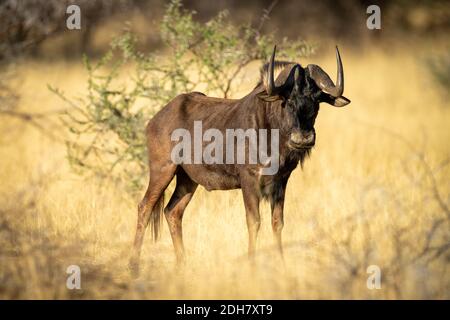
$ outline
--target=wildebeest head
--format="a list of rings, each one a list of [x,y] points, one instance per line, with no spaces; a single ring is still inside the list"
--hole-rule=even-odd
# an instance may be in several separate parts
[[[324,102],[336,107],[342,107],[350,103],[350,100],[343,96],[344,86],[344,73],[341,59],[337,46],[336,49],[337,71],[337,80],[335,85],[325,71],[317,65],[311,64],[304,68],[296,63],[280,61],[275,61],[276,46],[275,45],[270,61],[262,69],[262,82],[264,83],[265,91],[259,94],[260,98],[266,101],[284,100],[283,105],[290,116],[287,125],[290,131],[289,141],[288,146],[293,149],[308,149],[314,146],[315,142],[315,134],[314,125],[319,109],[319,103]],[[275,81],[275,71],[280,71]]]

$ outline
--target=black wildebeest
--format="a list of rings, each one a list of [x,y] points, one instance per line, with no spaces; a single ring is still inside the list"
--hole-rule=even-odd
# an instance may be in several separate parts
[[[270,61],[261,68],[261,80],[251,93],[240,99],[225,99],[209,97],[197,92],[182,94],[172,100],[149,121],[146,131],[150,172],[150,183],[143,199],[138,207],[138,220],[133,252],[130,262],[131,268],[137,272],[140,252],[146,227],[151,221],[153,237],[158,237],[160,217],[164,212],[169,228],[178,262],[183,261],[182,221],[183,213],[199,184],[210,190],[225,190],[242,188],[249,238],[248,252],[250,257],[254,256],[257,236],[260,225],[259,202],[263,198],[270,200],[272,215],[272,226],[278,250],[282,253],[281,233],[283,226],[283,210],[286,186],[290,174],[309,154],[315,143],[314,123],[319,110],[319,103],[324,102],[337,107],[343,107],[351,102],[342,96],[344,88],[344,72],[339,52],[336,46],[337,72],[337,80],[335,85],[324,70],[317,65],[311,64],[304,68],[295,62],[275,61],[275,46]],[[201,121],[204,129],[214,128],[224,133],[229,128],[279,129],[278,171],[272,175],[261,175],[261,167],[265,164],[177,164],[172,161],[170,154],[175,144],[170,138],[173,131],[180,127],[193,132],[194,121]],[[163,211],[163,193],[175,175],[176,187],[170,200]]]

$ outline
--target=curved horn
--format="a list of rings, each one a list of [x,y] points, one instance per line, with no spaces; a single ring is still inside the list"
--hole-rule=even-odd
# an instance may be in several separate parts
[[[337,45],[336,47],[336,51],[337,69],[337,77],[335,89],[336,90],[335,97],[341,96],[343,94],[344,88],[344,75],[342,62],[339,51]]]
[[[276,45],[275,45],[269,62],[267,74],[267,84],[266,88],[268,95],[270,95],[275,94],[277,90],[276,91],[274,76],[275,52],[276,54]]]
[[[338,97],[342,96],[344,89],[344,74],[342,62],[337,45],[336,47],[337,72],[336,86],[332,81],[328,75],[323,69],[316,65],[308,65],[307,69],[308,68],[311,78],[313,78],[316,83],[324,92],[329,94],[334,97]]]

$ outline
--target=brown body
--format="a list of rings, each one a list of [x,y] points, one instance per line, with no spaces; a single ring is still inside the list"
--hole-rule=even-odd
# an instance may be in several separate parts
[[[144,198],[139,205],[137,228],[131,266],[137,272],[140,252],[146,227],[151,221],[154,238],[158,236],[159,218],[162,211],[164,191],[172,180],[176,176],[176,188],[164,211],[174,246],[178,263],[183,260],[182,221],[183,214],[198,185],[202,185],[208,190],[217,190],[242,189],[249,234],[249,256],[253,257],[255,253],[256,239],[260,224],[259,204],[262,198],[266,198],[270,201],[272,213],[272,226],[278,250],[282,254],[281,232],[283,225],[283,211],[285,192],[288,179],[291,173],[308,154],[315,141],[314,121],[317,114],[322,91],[297,63],[280,63],[284,68],[276,80],[284,86],[274,87],[275,82],[270,83],[270,78],[273,74],[275,49],[271,61],[264,69],[269,72],[268,77],[269,84],[265,83],[264,75],[261,82],[253,91],[243,98],[234,100],[208,97],[198,92],[180,95],[175,98],[149,121],[147,129],[150,182]],[[273,175],[261,175],[262,164],[175,164],[171,158],[171,153],[176,142],[171,140],[171,135],[174,130],[181,128],[193,132],[194,121],[202,121],[203,131],[213,128],[225,133],[225,129],[279,129],[279,170]],[[338,105],[338,99],[326,94],[321,100]],[[269,140],[266,145],[270,146]]]

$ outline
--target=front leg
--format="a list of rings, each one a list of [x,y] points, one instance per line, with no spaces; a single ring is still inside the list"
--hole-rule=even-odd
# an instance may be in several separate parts
[[[246,213],[246,217],[248,229],[249,238],[248,249],[248,255],[250,259],[254,259],[256,248],[256,244],[258,232],[260,228],[260,217],[259,208],[260,196],[259,191],[257,187],[257,180],[253,177],[247,173],[241,175],[241,185]]]
[[[273,191],[270,198],[272,217],[272,228],[276,247],[282,258],[283,257],[282,238],[282,231],[284,224],[284,206],[285,192],[287,180],[278,186]]]

